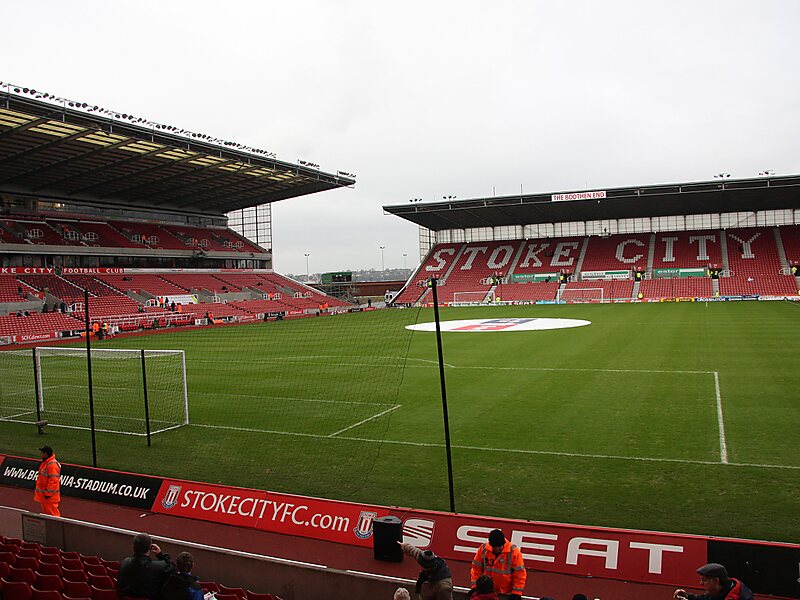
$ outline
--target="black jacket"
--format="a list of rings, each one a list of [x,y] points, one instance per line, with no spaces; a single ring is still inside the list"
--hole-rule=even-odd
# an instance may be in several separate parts
[[[138,554],[124,559],[121,564],[118,576],[117,587],[120,595],[143,598],[145,597],[151,600],[160,600],[161,589],[167,578],[172,573],[177,569],[171,562],[168,554],[161,553],[157,556],[157,560],[153,560],[146,554]]]

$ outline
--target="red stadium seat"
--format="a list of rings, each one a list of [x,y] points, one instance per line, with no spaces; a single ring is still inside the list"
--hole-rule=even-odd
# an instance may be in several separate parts
[[[257,593],[247,590],[247,600],[273,600],[274,597],[268,593]]]
[[[84,565],[102,565],[100,558],[92,555],[88,556],[81,555],[80,558]]]
[[[29,556],[22,556],[18,555],[16,562],[15,567],[20,568],[26,568],[34,570],[38,568],[39,564],[39,560],[37,557]]]
[[[84,562],[84,569],[88,575],[94,575],[105,576],[109,574],[105,566],[101,564],[95,564]]]
[[[115,589],[115,583],[109,576],[105,575],[92,575],[91,573],[87,573],[88,581],[90,585],[95,588],[104,589]]]
[[[65,581],[84,582],[88,582],[88,576],[83,569],[69,569],[65,567],[62,567],[62,577]]]
[[[56,547],[41,546],[41,552],[40,561],[43,556],[47,556],[51,555],[58,556],[60,561],[60,549]]]
[[[219,584],[219,590],[221,594],[228,595],[234,595],[241,599],[245,599],[247,597],[247,593],[245,589],[240,587],[228,587],[222,584]]]
[[[36,575],[33,569],[27,568],[22,568],[10,567],[9,579],[10,581],[23,582],[27,583],[29,586],[33,586],[36,580]]]
[[[57,575],[49,575],[38,573],[36,575],[36,580],[34,587],[39,590],[54,590],[61,591],[63,588],[63,583],[61,577]]]
[[[235,594],[216,593],[214,597],[218,600],[240,600],[241,597]]]
[[[38,559],[41,553],[40,549],[37,547],[30,547],[21,546],[17,552],[17,556],[22,557],[32,557]]]
[[[10,572],[11,567],[8,563],[0,562],[0,578],[7,578]]]
[[[119,600],[119,595],[115,588],[99,588],[95,586],[91,586],[92,596],[92,600]]]
[[[91,588],[87,582],[77,582],[64,580],[63,595],[75,598],[91,598]]]
[[[41,590],[34,587],[31,591],[32,591],[31,600],[62,600],[62,596],[60,591],[56,590]]]
[[[40,562],[40,563],[37,569],[37,573],[47,575],[55,575],[61,577],[62,568],[60,564],[56,563],[48,563]]]
[[[62,555],[61,564],[64,569],[79,570],[83,571],[84,567],[83,563],[78,559],[64,558]]]
[[[12,566],[16,565],[16,555],[12,552],[4,551],[0,551],[0,563],[5,564]]]
[[[61,552],[62,559],[79,560],[80,560],[81,556],[78,552],[68,551],[61,551],[60,554]]]
[[[62,560],[61,556],[58,552],[51,554],[43,552],[39,557],[40,563],[55,564],[62,565]]]
[[[216,582],[210,581],[197,581],[207,592],[215,592],[215,593],[220,591],[219,586]]]
[[[32,592],[31,587],[27,582],[20,582],[10,581],[6,579],[0,579],[0,585],[2,590],[3,600],[30,600]]]

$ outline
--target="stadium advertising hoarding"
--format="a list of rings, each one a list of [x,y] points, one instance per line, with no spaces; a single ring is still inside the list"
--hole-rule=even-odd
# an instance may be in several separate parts
[[[520,548],[529,569],[548,572],[676,586],[696,580],[695,568],[707,562],[721,562],[728,565],[756,592],[800,599],[795,570],[800,561],[800,545],[741,540],[486,517],[353,503],[249,489],[146,476],[73,465],[62,465],[62,494],[170,515],[362,547],[372,547],[372,524],[377,517],[396,516],[403,522],[403,540],[425,549],[430,549],[447,559],[468,562],[493,528],[501,528],[509,539]],[[34,489],[39,461],[0,455],[0,486]]]
[[[121,274],[125,272],[125,268],[109,268],[105,267],[91,268],[63,267],[64,268],[41,267],[5,267],[0,269],[0,274]]]
[[[156,495],[161,485],[162,479],[128,473],[98,469],[62,463],[61,480],[61,495],[69,496],[118,505],[150,510]],[[0,485],[34,490],[40,461],[32,459],[5,457],[0,466]]]
[[[364,547],[372,547],[372,523],[374,519],[390,515],[399,517],[403,522],[405,540],[423,548],[430,548],[445,558],[468,562],[493,528],[501,527],[511,541],[521,548],[528,568],[570,574],[676,585],[696,577],[695,568],[706,561],[707,540],[701,537],[587,527],[462,515],[358,504],[262,491],[165,479],[153,507],[154,512],[258,529],[266,531]]]

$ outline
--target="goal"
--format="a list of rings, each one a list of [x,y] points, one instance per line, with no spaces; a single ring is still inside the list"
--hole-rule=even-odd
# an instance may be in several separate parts
[[[491,300],[491,297],[487,299],[488,290],[484,291],[469,291],[453,292],[453,298],[452,305],[457,306],[464,306],[480,304]]]
[[[597,302],[601,303],[605,301],[604,288],[565,288],[558,289],[556,301],[560,303],[593,303]]]
[[[91,349],[92,387],[96,431],[141,435],[160,433],[189,423],[185,355],[183,350],[151,350]],[[90,418],[87,350],[78,348],[38,347],[31,350],[0,351],[0,420],[29,423],[47,419],[49,426],[85,429],[91,428]]]

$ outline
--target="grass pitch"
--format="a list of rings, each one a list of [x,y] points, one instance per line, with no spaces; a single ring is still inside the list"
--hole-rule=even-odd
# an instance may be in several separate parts
[[[783,302],[756,302],[458,308],[442,310],[442,320],[501,317],[553,317],[588,319],[591,326],[549,331],[443,334],[457,511],[518,518],[799,542],[800,528],[796,518],[800,493],[800,410],[795,381],[800,338],[800,306]],[[98,433],[98,463],[104,467],[356,501],[447,510],[449,503],[435,334],[404,330],[406,324],[433,320],[432,310],[392,310],[325,318],[178,332],[105,341],[97,346],[116,348],[180,349],[186,350],[191,425],[157,435],[148,449],[141,438]],[[65,462],[91,463],[89,432],[49,427],[46,440]],[[0,452],[34,456],[42,440],[32,426],[0,421]]]

